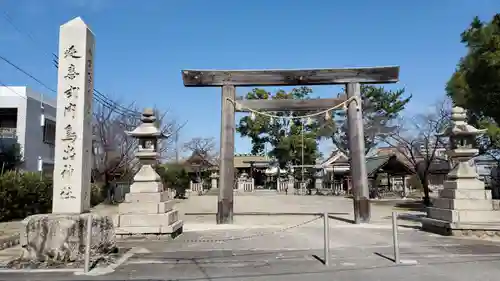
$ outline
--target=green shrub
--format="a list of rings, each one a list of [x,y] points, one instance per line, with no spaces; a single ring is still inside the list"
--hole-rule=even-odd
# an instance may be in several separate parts
[[[166,189],[167,188],[175,190],[176,195],[174,196],[177,198],[185,198],[185,194],[187,189],[189,188],[189,184],[190,180],[188,173],[184,166],[179,164],[165,164],[157,168],[157,172],[161,177]]]
[[[52,178],[41,176],[40,173],[28,172],[17,173],[14,171],[9,171],[0,175],[0,222],[18,219],[22,219],[33,214],[50,213],[52,206],[53,187]],[[101,185],[92,183],[91,186],[91,206],[97,205],[103,202],[107,198],[103,195]]]
[[[22,162],[21,148],[18,142],[13,143],[0,141],[0,173],[5,173],[3,172],[14,170],[20,166]]]
[[[52,178],[41,177],[39,173],[23,172],[25,173],[17,173],[13,171],[10,171],[0,175],[0,221],[6,221],[16,219],[20,219],[30,215],[41,213],[47,213],[51,211],[52,203]]]

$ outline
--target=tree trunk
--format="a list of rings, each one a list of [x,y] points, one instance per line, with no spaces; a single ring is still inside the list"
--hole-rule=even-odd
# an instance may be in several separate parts
[[[110,182],[111,180],[110,175],[109,177],[108,171],[106,171],[103,176],[103,191],[104,199],[106,203],[112,203],[111,186]]]
[[[427,175],[423,175],[420,179],[424,193],[424,199],[423,197],[424,205],[426,206],[430,206],[430,192],[429,188],[428,179]]]

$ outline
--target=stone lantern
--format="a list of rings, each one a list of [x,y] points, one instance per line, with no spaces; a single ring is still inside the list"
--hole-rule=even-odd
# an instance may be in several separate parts
[[[451,125],[446,130],[437,136],[440,137],[448,137],[450,150],[447,152],[453,164],[453,168],[448,174],[448,180],[463,179],[465,180],[470,179],[476,179],[478,176],[475,167],[471,161],[474,156],[476,156],[479,151],[476,147],[476,138],[487,130],[480,130],[466,123],[466,113],[464,109],[460,107],[455,107],[452,109],[451,120]]]
[[[138,150],[135,154],[135,156],[139,161],[141,165],[140,169],[134,177],[134,182],[131,187],[131,192],[147,192],[144,190],[149,190],[149,192],[158,192],[163,191],[163,186],[161,182],[161,177],[156,172],[153,167],[153,165],[157,164],[158,155],[158,141],[163,138],[167,137],[159,130],[155,124],[156,120],[153,109],[149,108],[143,111],[141,118],[142,124],[137,127],[132,131],[125,133],[134,138],[138,139]]]
[[[130,188],[130,192],[126,194],[125,201],[118,206],[118,215],[115,223],[117,227],[116,234],[121,235],[141,234],[146,235],[153,234],[157,235],[168,234],[175,235],[182,232],[183,221],[179,220],[178,211],[173,209],[175,201],[171,200],[169,193],[165,191],[160,177],[152,166],[157,164],[158,154],[158,140],[166,137],[161,132],[155,125],[156,118],[153,109],[145,109],[142,114],[141,120],[142,124],[132,131],[126,133],[139,141],[138,150],[135,155],[141,165],[141,167],[134,177],[133,182]]]
[[[319,158],[316,162],[316,164],[314,167],[315,171],[314,173],[315,183],[315,187],[317,190],[322,189],[323,185],[322,181],[323,181],[324,172],[324,168],[323,165],[321,165]]]
[[[217,172],[215,171],[213,171],[210,176],[211,180],[211,189],[217,189],[218,187],[218,180],[219,176]]]
[[[427,208],[427,217],[422,219],[422,228],[428,231],[448,235],[468,235],[481,236],[488,232],[500,234],[500,213],[493,210],[493,203],[490,190],[486,190],[483,182],[479,180],[472,158],[478,153],[475,142],[477,136],[485,132],[466,123],[466,113],[464,109],[459,107],[453,107],[451,117],[451,126],[437,136],[449,138],[450,149],[448,153],[453,166],[444,183],[444,188],[439,191],[439,197],[432,199],[432,206]]]

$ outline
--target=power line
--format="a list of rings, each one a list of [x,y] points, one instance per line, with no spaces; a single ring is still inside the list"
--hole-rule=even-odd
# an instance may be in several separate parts
[[[115,102],[111,101],[104,95],[98,92],[98,94],[94,94],[93,98],[98,102],[107,108],[116,112],[121,115],[129,116],[135,118],[140,118],[139,112],[127,109]],[[39,79],[10,60],[1,55],[0,54],[0,59],[8,64],[29,77],[50,91],[57,94],[57,91],[50,87]]]
[[[93,93],[93,99],[105,107],[123,116],[128,116],[136,119],[140,118],[141,114],[140,112],[124,107],[118,103],[112,100],[109,96],[104,94],[98,90],[94,86]],[[39,45],[37,41],[33,35],[28,31],[23,31],[15,24],[13,19],[9,15],[6,11],[3,11],[3,15],[6,20],[17,32],[21,34],[25,34],[35,45]],[[32,79],[50,91],[57,94],[57,91],[56,91],[23,69],[4,57],[1,57],[4,61]],[[43,52],[53,57],[52,60],[54,66],[58,69],[58,63],[59,57],[53,52]],[[175,130],[175,135],[177,135],[178,131],[186,125],[187,121]],[[7,88],[12,91],[8,86]]]
[[[50,91],[54,93],[57,93],[56,90],[55,90],[48,86],[44,83],[35,77],[18,66],[6,58],[4,56],[0,55],[0,59],[23,73]]]
[[[26,96],[23,95],[13,89],[12,88],[8,86],[0,80],[0,85],[3,86],[13,93],[25,99],[27,99]]]
[[[23,31],[17,27],[14,23],[12,18],[10,17],[6,11],[3,11],[4,17],[9,24],[20,33],[23,33]],[[33,43],[37,43],[32,34],[26,31],[26,34],[30,39]]]
[[[106,95],[94,88],[94,98],[99,102],[104,103],[106,107],[113,108],[118,111],[120,111],[124,115],[129,115],[137,117],[140,116],[140,112],[126,108],[111,99]],[[6,11],[3,11],[3,15],[6,20],[18,33],[26,35],[33,43],[38,44],[37,40],[34,37],[30,32],[21,30],[14,22],[13,20]],[[56,91],[47,85],[19,67],[4,57],[0,56],[0,58],[10,65],[14,67],[28,76],[50,91],[56,93]],[[48,55],[52,55],[54,57],[53,62],[54,66],[58,69],[58,56],[53,52]]]
[[[115,108],[123,112],[126,112],[125,115],[129,114],[130,115],[137,116],[135,115],[140,116],[141,113],[137,111],[124,107],[118,103],[112,100],[107,96],[101,93],[101,92],[94,88],[94,98],[100,98],[101,100],[105,100],[108,106]],[[54,61],[54,65],[58,70],[58,64],[57,59],[58,61],[58,56],[54,54],[55,59]]]

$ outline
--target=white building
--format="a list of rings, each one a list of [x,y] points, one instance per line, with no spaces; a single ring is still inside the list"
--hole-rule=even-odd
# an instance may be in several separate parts
[[[41,171],[51,175],[53,170],[54,158],[56,113],[56,100],[39,94],[26,87],[10,87],[0,86],[0,141],[4,142],[14,142],[17,140],[21,147],[24,163],[22,168],[27,171]]]

